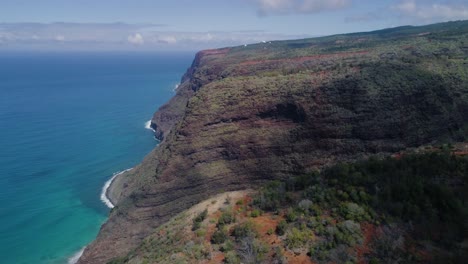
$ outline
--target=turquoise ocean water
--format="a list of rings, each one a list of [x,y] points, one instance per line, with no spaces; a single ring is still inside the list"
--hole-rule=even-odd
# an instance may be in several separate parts
[[[31,53],[0,53],[0,259],[3,264],[42,263],[67,263],[69,258],[94,239],[109,210],[100,199],[100,193],[105,182],[115,173],[138,164],[157,144],[151,130],[145,129],[145,122],[150,119],[154,111],[174,94],[173,90],[193,58],[193,53]]]

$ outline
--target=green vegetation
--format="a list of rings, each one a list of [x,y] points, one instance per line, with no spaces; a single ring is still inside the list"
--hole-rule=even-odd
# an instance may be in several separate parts
[[[257,235],[256,229],[253,223],[253,222],[248,221],[237,225],[233,228],[232,234],[237,241],[240,241],[246,238],[253,237],[251,238],[257,237],[258,233]]]
[[[309,247],[309,253],[312,259],[319,262],[333,262],[342,263],[356,261],[357,253],[356,248],[363,246],[364,241],[363,228],[364,224],[377,230],[372,242],[366,242],[371,249],[366,258],[376,263],[388,263],[394,261],[421,262],[422,251],[433,256],[433,260],[441,255],[450,263],[455,263],[463,250],[462,244],[468,237],[468,200],[466,184],[468,183],[468,158],[451,155],[449,152],[440,151],[426,154],[408,154],[399,159],[391,158],[380,159],[372,158],[368,160],[354,163],[344,163],[333,166],[324,170],[283,182],[269,183],[253,200],[254,207],[273,212],[283,211],[286,221],[281,221],[275,230],[278,235],[286,235],[285,244],[287,248]],[[421,249],[418,251],[408,251],[412,247]],[[413,240],[404,240],[407,235]],[[290,200],[284,197],[297,197]]]
[[[228,237],[228,233],[226,229],[225,228],[221,228],[221,229],[216,230],[212,236],[211,241],[214,244],[220,244],[224,243],[227,239]]]
[[[235,217],[232,212],[231,209],[228,209],[223,212],[218,220],[218,227],[222,227],[222,226],[230,224],[234,222],[235,222]]]
[[[467,258],[468,218],[467,157],[451,155],[452,143],[468,141],[468,20],[420,27],[403,27],[378,31],[291,41],[279,41],[205,52],[188,72],[174,102],[160,109],[156,117],[165,137],[164,143],[145,160],[141,177],[132,177],[126,190],[127,198],[111,213],[117,223],[140,219],[150,235],[134,250],[113,263],[197,263],[223,254],[225,263],[286,263],[291,257],[309,258],[315,263],[465,263]],[[255,197],[244,197],[231,208],[231,199],[216,204],[224,207],[213,215],[201,214],[191,221],[173,220],[163,226],[159,225],[202,199],[237,187],[261,189]],[[386,156],[427,145],[422,154],[409,154],[392,158]],[[427,144],[445,144],[437,151]],[[124,237],[135,239],[133,234],[127,232]],[[365,157],[373,157],[368,160],[356,161]]]
[[[259,210],[257,209],[254,209],[251,213],[251,217],[255,217],[254,218],[259,216],[263,213]]]
[[[287,227],[287,225],[286,221],[282,220],[283,221],[280,221],[276,228],[276,234],[280,236],[284,235]]]
[[[303,228],[303,230],[301,230],[295,227],[293,227],[288,233],[286,237],[285,243],[288,248],[292,249],[304,246],[306,244],[313,238],[313,234],[311,230],[307,228]]]
[[[468,157],[451,155],[450,148],[441,146],[441,150],[418,154],[406,154],[398,158],[373,158],[352,163],[342,163],[305,175],[287,180],[270,182],[253,197],[251,203],[236,203],[246,209],[238,212],[229,205],[225,205],[215,214],[210,216],[206,210],[197,215],[191,222],[198,227],[187,233],[184,222],[185,216],[181,215],[157,229],[155,235],[149,238],[126,257],[113,260],[114,264],[127,263],[136,256],[149,263],[190,263],[210,259],[218,252],[224,254],[224,263],[288,263],[284,252],[294,255],[302,254],[317,263],[355,263],[362,261],[370,263],[462,263],[468,256],[463,246],[468,236],[468,197],[467,193],[468,171]],[[263,223],[259,217],[260,212],[276,224],[260,232]],[[270,245],[269,238],[280,243]]]
[[[192,230],[194,231],[200,228],[202,222],[205,220],[208,213],[208,212],[205,208],[205,210],[195,217],[193,220]]]

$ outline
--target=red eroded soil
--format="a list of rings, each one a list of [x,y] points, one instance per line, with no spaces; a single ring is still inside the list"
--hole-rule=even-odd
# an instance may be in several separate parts
[[[210,55],[226,55],[230,50],[230,48],[225,48],[223,49],[211,49],[200,51],[200,52],[203,56]]]
[[[241,199],[242,203],[240,204],[236,203],[234,206],[234,212],[238,212],[242,209],[241,208],[251,203],[252,199],[250,196],[245,196]],[[245,211],[241,213],[242,218],[247,216],[247,211]]]
[[[214,264],[223,263],[225,257],[224,253],[220,252],[214,252],[210,260],[204,261],[200,263],[204,263],[209,264]]]
[[[289,264],[314,264],[314,262],[312,262],[311,258],[304,253],[297,255],[292,252],[288,251],[287,250],[284,254]]]
[[[275,219],[272,218],[272,215],[268,214],[266,214],[252,219],[253,221],[256,225],[257,226],[257,230],[262,241],[266,242],[270,245],[276,245],[280,244],[279,238],[278,237],[274,232],[280,220],[279,218]],[[270,236],[268,233],[269,229],[270,230],[274,231]]]
[[[216,230],[216,224],[209,224],[206,229],[205,240],[205,241],[210,242],[213,235]]]
[[[364,223],[366,224],[362,224],[361,228],[363,233],[363,236],[364,240],[362,245],[356,248],[358,257],[358,263],[362,264],[366,264],[365,258],[364,258],[366,254],[370,253],[370,249],[369,245],[376,234],[376,226],[373,225],[368,223]]]
[[[251,60],[245,61],[240,63],[240,65],[253,65],[265,63],[291,62],[295,62],[302,63],[308,61],[320,59],[333,58],[342,58],[352,56],[360,55],[364,55],[368,53],[368,51],[359,51],[355,52],[344,52],[342,53],[324,54],[310,56],[306,56],[293,58],[280,59],[264,60]]]

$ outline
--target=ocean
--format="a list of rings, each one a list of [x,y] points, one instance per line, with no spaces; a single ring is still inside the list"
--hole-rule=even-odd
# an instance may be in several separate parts
[[[194,52],[150,53],[101,53],[57,52],[53,53],[31,52],[0,53],[0,262],[4,264],[29,264],[70,263],[74,255],[94,239],[110,210],[100,198],[103,186],[114,174],[137,165],[158,143],[150,129],[145,128],[155,110],[174,95],[174,90],[185,70],[189,67],[194,56]]]

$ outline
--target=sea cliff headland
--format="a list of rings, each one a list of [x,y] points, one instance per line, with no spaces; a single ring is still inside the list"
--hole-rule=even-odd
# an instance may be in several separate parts
[[[78,263],[105,263],[114,259],[124,263],[129,252],[139,246],[142,241],[158,227],[184,210],[216,194],[259,187],[272,180],[284,181],[342,162],[392,155],[409,148],[466,140],[468,117],[468,74],[466,65],[468,36],[468,22],[462,21],[419,27],[405,27],[372,32],[290,41],[282,41],[199,52],[182,80],[175,96],[155,113],[151,123],[157,138],[163,141],[137,167],[120,175],[112,182],[108,195],[115,206],[97,238],[85,251]]]

